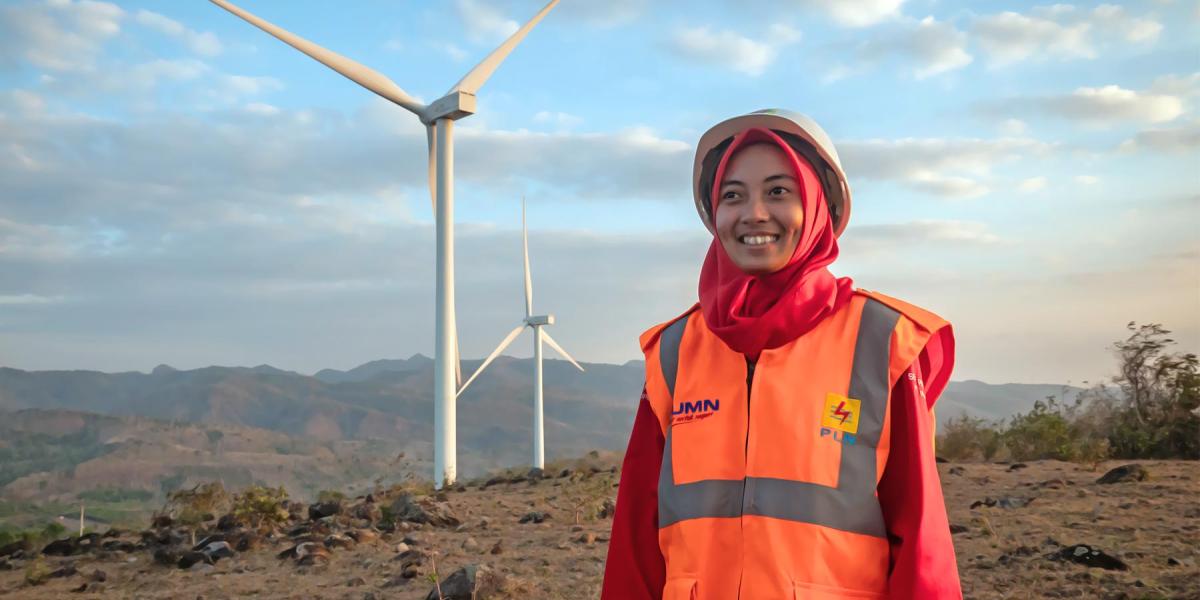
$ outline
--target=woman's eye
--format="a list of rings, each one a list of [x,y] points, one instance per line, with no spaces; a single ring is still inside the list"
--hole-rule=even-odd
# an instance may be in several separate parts
[[[789,190],[786,188],[781,186],[777,186],[773,188],[768,192],[772,195],[782,195],[788,193]]]
[[[727,200],[734,199],[738,197],[738,193],[734,191],[726,191],[722,196],[722,200]]]

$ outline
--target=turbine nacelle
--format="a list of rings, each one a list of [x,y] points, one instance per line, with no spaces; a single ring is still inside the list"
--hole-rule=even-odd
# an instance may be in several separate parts
[[[477,100],[474,94],[461,91],[454,91],[433,102],[421,110],[419,117],[423,124],[430,125],[441,119],[457,120],[475,113],[477,104]]]
[[[535,326],[552,325],[556,322],[553,314],[549,314],[547,315],[536,315],[525,318],[524,321],[527,325],[537,327]]]

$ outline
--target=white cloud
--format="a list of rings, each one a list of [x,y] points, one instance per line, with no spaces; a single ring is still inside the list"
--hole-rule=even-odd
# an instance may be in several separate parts
[[[967,177],[941,174],[936,172],[918,169],[913,171],[902,180],[909,186],[918,191],[937,196],[966,199],[978,197],[986,194],[990,191],[988,187],[975,179]]]
[[[41,95],[24,89],[14,89],[0,95],[0,111],[9,107],[16,112],[20,114],[27,114],[40,113],[44,111],[46,107],[46,101]]]
[[[91,0],[57,0],[53,2],[7,6],[0,8],[0,64],[15,64],[23,59],[37,67],[54,71],[80,71],[92,69],[102,46],[121,31],[120,23],[125,16],[125,11],[113,4]]]
[[[876,24],[887,19],[899,16],[905,0],[799,0],[804,4],[815,7],[823,11],[835,21],[841,25],[849,27],[864,27]]]
[[[956,245],[990,245],[1003,242],[1002,238],[990,231],[986,223],[974,221],[950,220],[929,220],[925,219],[899,223],[867,225],[850,225],[844,237],[844,245],[851,254],[858,254],[885,251],[902,251],[917,243],[952,243]]]
[[[533,120],[535,123],[548,124],[563,129],[569,129],[582,123],[583,119],[579,117],[565,112],[547,111],[539,111],[534,115]]]
[[[672,35],[668,46],[677,55],[689,60],[703,64],[720,66],[752,76],[761,75],[777,56],[780,49],[799,40],[800,33],[789,26],[777,24],[770,27],[762,42],[729,30],[715,31],[706,26],[679,29]]]
[[[602,2],[594,1],[578,1],[562,3],[556,10],[565,17],[576,19],[593,26],[600,27],[610,27],[629,22],[642,15],[650,4],[650,0],[606,0]]]
[[[1187,75],[1176,75],[1172,74],[1159,77],[1152,82],[1149,91],[1157,94],[1170,95],[1185,98],[1200,96],[1200,72]]]
[[[1062,58],[1092,58],[1096,55],[1088,42],[1087,34],[1090,27],[1086,24],[1064,26],[1050,20],[1026,16],[1011,11],[978,19],[973,28],[977,43],[989,54],[993,65],[1004,65],[1020,61],[1035,55],[1044,53]]]
[[[893,33],[874,36],[860,47],[859,54],[864,59],[875,61],[894,56],[903,56],[916,62],[913,73],[918,80],[961,68],[972,62],[972,57],[966,50],[967,36],[951,24],[938,21],[930,16],[918,21],[914,21]]]
[[[768,29],[768,39],[771,41],[786,44],[791,44],[799,42],[802,37],[802,32],[790,25],[781,23],[773,23]]]
[[[460,62],[467,58],[468,54],[466,50],[453,43],[446,43],[442,44],[437,44],[438,49],[444,52],[455,62]]]
[[[1081,185],[1089,186],[1097,184],[1099,182],[1099,178],[1095,176],[1089,175],[1079,175],[1074,178],[1075,182]]]
[[[844,64],[834,64],[826,68],[821,80],[823,84],[831,84],[856,74],[861,69],[848,66]]]
[[[7,305],[11,306],[16,305],[46,304],[62,302],[65,299],[61,296],[50,297],[31,294],[10,294],[6,295],[0,294],[0,305]]]
[[[1200,72],[1185,76],[1167,75],[1156,78],[1146,90],[1131,90],[1115,85],[1096,87],[1081,87],[1068,94],[1044,96],[1020,96],[981,104],[977,107],[980,112],[995,117],[1006,116],[1016,112],[1040,113],[1090,126],[1107,127],[1128,123],[1158,124],[1172,121],[1188,113],[1188,104],[1200,95]]]
[[[505,39],[517,31],[521,25],[516,21],[506,17],[493,4],[474,0],[455,0],[455,8],[466,26],[469,34],[478,41],[497,41]]]
[[[219,78],[219,87],[218,92],[237,97],[258,95],[270,91],[276,91],[283,88],[283,84],[277,79],[272,77],[258,76],[222,75]]]
[[[164,15],[143,9],[135,15],[135,20],[140,24],[182,41],[196,54],[209,57],[219,55],[223,49],[221,42],[213,32],[199,32],[186,28],[180,23]]]
[[[274,116],[280,113],[280,109],[273,105],[265,103],[253,102],[248,104],[243,108],[248,112],[254,114],[265,116]]]
[[[1063,60],[1097,58],[1101,47],[1111,46],[1118,40],[1129,43],[1146,44],[1156,41],[1163,26],[1152,18],[1129,16],[1122,7],[1104,4],[1088,11],[1066,4],[1057,4],[1047,7],[1038,7],[1025,14],[1009,11],[977,18],[972,27],[977,42],[988,55],[993,66],[1002,66],[1030,59],[1041,60],[1052,58]]]
[[[1184,105],[1181,99],[1175,96],[1129,90],[1113,84],[1097,88],[1081,87],[1070,94],[1028,99],[1030,105],[1048,114],[1071,120],[1103,125],[1127,121],[1150,123],[1159,123],[1173,120],[1184,113]]]
[[[1025,134],[1029,128],[1023,120],[1013,118],[1009,118],[1001,122],[999,125],[1000,132],[1008,136],[1019,136]]]
[[[967,138],[907,138],[892,140],[849,141],[838,143],[838,150],[853,184],[855,178],[897,182],[922,192],[950,198],[970,198],[988,193],[989,188],[985,181],[994,165],[1048,153],[1052,147],[1036,140],[1016,138],[989,139]]]
[[[1163,28],[1162,24],[1150,18],[1130,17],[1121,6],[1105,4],[1093,9],[1092,20],[1108,31],[1122,35],[1127,41],[1140,43],[1156,41]]]
[[[1022,180],[1017,188],[1019,192],[1026,194],[1037,192],[1043,190],[1047,184],[1047,178],[1043,176],[1037,176]]]
[[[1200,147],[1200,118],[1173,127],[1145,130],[1136,134],[1134,138],[1125,141],[1120,148],[1126,151],[1131,151],[1143,148],[1155,151],[1174,153],[1192,153]]]

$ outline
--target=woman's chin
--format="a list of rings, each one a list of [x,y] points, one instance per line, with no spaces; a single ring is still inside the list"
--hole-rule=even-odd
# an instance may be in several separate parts
[[[777,261],[764,260],[760,257],[755,257],[749,260],[744,259],[735,262],[739,269],[748,275],[757,276],[767,275],[776,271],[784,265],[776,265]]]

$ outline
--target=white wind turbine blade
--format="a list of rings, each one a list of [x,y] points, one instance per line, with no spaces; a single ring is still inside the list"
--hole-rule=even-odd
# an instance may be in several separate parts
[[[581,371],[585,369],[577,363],[550,335],[549,333],[544,330],[542,332],[543,339],[561,355],[575,366]]]
[[[427,159],[427,171],[428,185],[433,213],[435,219],[437,218],[436,197],[436,130],[437,126],[436,121],[426,125],[428,158]]]
[[[459,389],[456,395],[461,395],[465,390],[483,371],[497,356],[513,342],[526,326],[522,324],[511,331],[497,347],[484,361],[464,384]]]
[[[380,73],[355,61],[324,48],[274,25],[224,0],[211,0],[212,2],[309,56],[369,90],[419,115],[424,106],[411,97],[396,84]]]
[[[493,73],[500,64],[523,39],[528,33],[554,6],[558,4],[559,0],[552,0],[523,26],[514,33],[448,91],[447,95],[459,91],[474,95]]]
[[[532,314],[532,289],[528,248],[527,237],[527,231],[525,211],[525,200],[523,196],[522,203],[522,223],[524,270],[524,284],[525,294],[526,316],[528,319]]]

